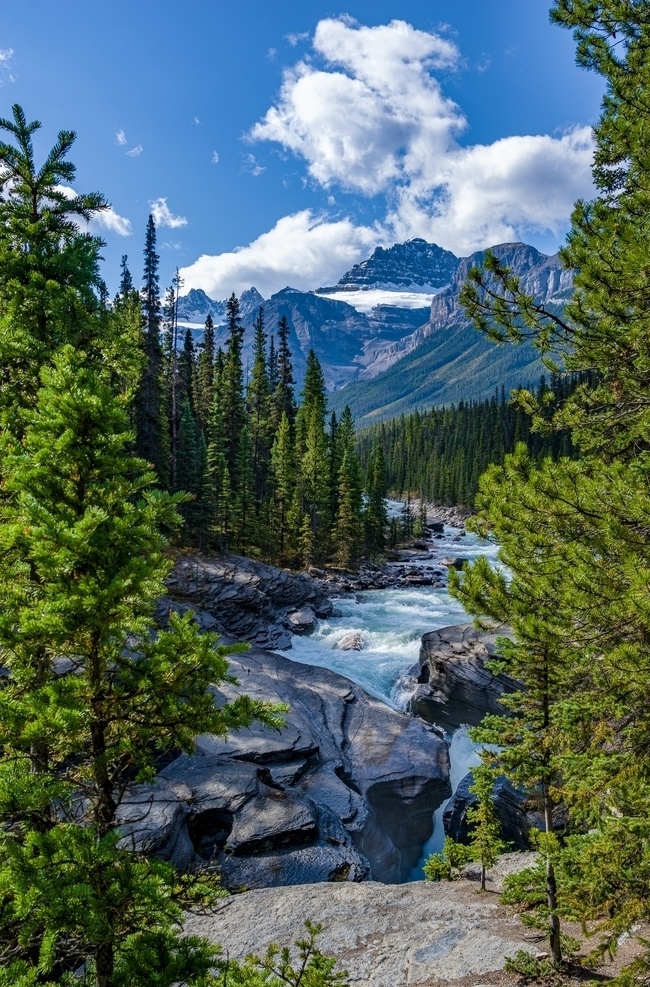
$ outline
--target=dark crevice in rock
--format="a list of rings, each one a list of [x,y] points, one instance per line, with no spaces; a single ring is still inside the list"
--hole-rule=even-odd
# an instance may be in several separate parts
[[[188,833],[197,854],[204,860],[210,860],[214,858],[224,849],[233,827],[233,813],[226,810],[216,809],[210,809],[193,815],[188,822]]]

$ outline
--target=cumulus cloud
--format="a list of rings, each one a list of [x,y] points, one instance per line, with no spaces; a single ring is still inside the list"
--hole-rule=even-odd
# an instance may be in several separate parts
[[[400,20],[375,28],[361,27],[346,19],[328,19],[318,23],[313,43],[316,53],[324,59],[327,67],[320,69],[304,61],[285,71],[279,100],[250,131],[250,140],[275,141],[306,160],[310,176],[326,187],[334,184],[370,195],[383,192],[424,165],[424,153],[445,154],[452,135],[465,127],[465,121],[457,105],[443,96],[439,83],[429,74],[433,68],[448,68],[458,64],[459,54],[456,46],[443,38],[416,29]]]
[[[96,214],[91,221],[89,225],[91,230],[96,230],[100,232],[107,231],[118,235],[124,237],[132,235],[132,225],[129,219],[120,215],[114,210],[111,205],[108,208]]]
[[[460,253],[534,230],[556,233],[566,225],[575,198],[591,193],[591,132],[579,127],[567,134],[506,137],[488,146],[464,146],[460,143],[468,123],[461,109],[445,95],[436,73],[457,69],[462,63],[457,45],[440,35],[418,30],[400,20],[376,27],[364,27],[348,18],[321,20],[313,38],[314,59],[301,61],[285,71],[279,97],[248,135],[251,141],[273,141],[305,161],[309,176],[328,191],[336,187],[370,197],[385,196],[387,203],[385,226],[398,239],[422,235]]]
[[[468,122],[461,108],[443,92],[448,73],[468,70],[455,43],[441,34],[419,30],[399,19],[376,27],[363,26],[348,17],[321,19],[312,38],[312,53],[285,70],[278,97],[247,135],[248,142],[273,142],[305,163],[304,182],[318,184],[326,193],[330,216],[304,211],[278,221],[273,229],[250,244],[218,257],[202,257],[185,271],[186,283],[223,296],[254,284],[263,292],[276,291],[286,283],[307,289],[336,279],[374,247],[417,236],[436,242],[461,256],[501,241],[553,235],[563,237],[575,198],[592,195],[591,163],[593,150],[591,129],[583,126],[558,134],[506,136],[490,145],[472,145],[467,142]],[[384,217],[371,228],[341,218],[342,192],[372,199],[375,214]],[[258,175],[263,167],[251,153],[243,166]],[[490,67],[487,55],[474,70],[485,71]],[[306,39],[297,35],[286,38],[291,45]]]
[[[116,142],[119,146],[123,146],[127,144],[127,139],[124,130],[120,129],[116,134]]]
[[[134,157],[141,155],[144,149],[141,144],[135,146],[131,149],[129,151],[125,152],[127,156]]]
[[[188,222],[186,218],[182,216],[173,214],[168,206],[166,197],[161,197],[157,199],[150,201],[151,214],[157,227],[166,227],[174,229],[186,226]]]
[[[309,290],[321,284],[329,284],[339,278],[344,271],[367,256],[381,238],[381,232],[374,228],[357,226],[350,219],[330,220],[309,210],[304,210],[280,219],[273,228],[248,245],[217,256],[203,255],[194,263],[181,271],[186,290],[201,287],[213,298],[227,297],[232,291],[239,293],[253,285],[266,297],[287,285],[303,290]]]

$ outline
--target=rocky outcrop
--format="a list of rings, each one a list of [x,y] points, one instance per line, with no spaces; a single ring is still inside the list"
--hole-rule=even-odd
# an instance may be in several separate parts
[[[440,733],[412,717],[393,711],[348,680],[328,670],[292,662],[286,657],[259,650],[231,656],[230,665],[240,685],[223,684],[215,693],[217,703],[233,697],[241,690],[258,699],[289,704],[285,726],[278,732],[257,725],[224,739],[213,736],[198,737],[195,754],[180,756],[162,770],[156,785],[139,787],[122,811],[124,840],[174,861],[180,867],[216,861],[222,869],[224,883],[231,888],[305,884],[323,881],[359,881],[371,874],[378,880],[397,883],[409,874],[430,834],[434,809],[450,794],[448,748]]]
[[[332,615],[333,607],[327,591],[322,584],[305,573],[296,573],[234,555],[213,555],[208,558],[197,556],[185,556],[178,560],[167,582],[171,602],[165,599],[159,606],[157,616],[163,623],[166,610],[173,608],[198,610],[201,626],[262,647],[290,649],[292,633],[307,633],[313,629],[315,619]]]
[[[486,713],[505,713],[500,701],[503,694],[518,689],[518,682],[506,675],[495,675],[486,668],[486,660],[495,653],[497,637],[507,636],[507,631],[502,629],[497,633],[477,631],[471,623],[448,626],[426,634],[422,638],[415,690],[410,703],[410,712],[430,722],[443,724],[448,728],[454,729],[462,724],[477,725]]]
[[[304,919],[322,923],[323,930],[317,942],[325,954],[338,957],[337,969],[347,969],[354,987],[412,987],[460,981],[463,986],[504,982],[501,972],[506,958],[523,949],[536,954],[540,944],[530,939],[530,931],[499,902],[498,894],[477,894],[476,879],[437,883],[414,882],[392,887],[368,881],[357,885],[322,884],[305,887],[257,890],[234,896],[223,903],[215,915],[187,915],[185,929],[188,934],[206,936],[221,946],[230,956],[241,958],[251,951],[261,955],[272,941],[289,947],[304,934]],[[502,875],[532,865],[532,854],[507,854],[488,874],[488,891],[500,890]]]
[[[537,799],[533,796],[528,796],[503,776],[499,776],[495,781],[493,792],[494,803],[501,826],[501,837],[516,849],[527,850],[530,845],[529,835],[532,828],[544,830],[544,819]],[[468,842],[470,832],[467,817],[467,810],[477,804],[476,796],[469,790],[474,778],[470,771],[461,782],[443,813],[443,827],[446,834],[463,843]],[[554,814],[554,827],[559,830],[563,829],[567,823],[566,814],[562,808],[558,808]]]

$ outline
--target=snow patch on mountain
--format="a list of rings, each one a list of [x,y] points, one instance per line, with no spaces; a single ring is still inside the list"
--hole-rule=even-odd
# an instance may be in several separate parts
[[[433,298],[443,289],[427,285],[411,285],[405,290],[389,283],[383,283],[374,288],[365,288],[354,291],[318,292],[319,296],[347,303],[360,313],[368,314],[378,307],[390,307],[408,310],[423,309],[429,309]]]

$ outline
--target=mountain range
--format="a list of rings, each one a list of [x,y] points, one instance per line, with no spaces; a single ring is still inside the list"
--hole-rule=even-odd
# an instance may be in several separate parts
[[[483,251],[464,259],[419,238],[387,248],[378,247],[368,259],[356,265],[335,285],[306,292],[287,287],[265,300],[254,287],[242,293],[240,300],[242,323],[250,328],[262,305],[267,331],[273,331],[282,315],[287,317],[296,378],[300,387],[309,349],[313,348],[323,368],[332,408],[339,411],[348,403],[359,426],[414,410],[475,398],[489,397],[498,386],[508,389],[537,381],[544,369],[530,344],[496,346],[473,328],[459,303],[459,294],[470,267],[482,261]],[[558,255],[549,256],[522,242],[494,246],[492,250],[521,280],[522,288],[546,305],[559,308],[569,299],[572,288],[572,273],[563,268]],[[226,301],[212,299],[199,288],[178,299],[179,324],[189,326],[198,339],[208,313],[217,327],[217,345],[226,345]],[[244,336],[244,361],[250,364],[253,338],[250,330]]]

